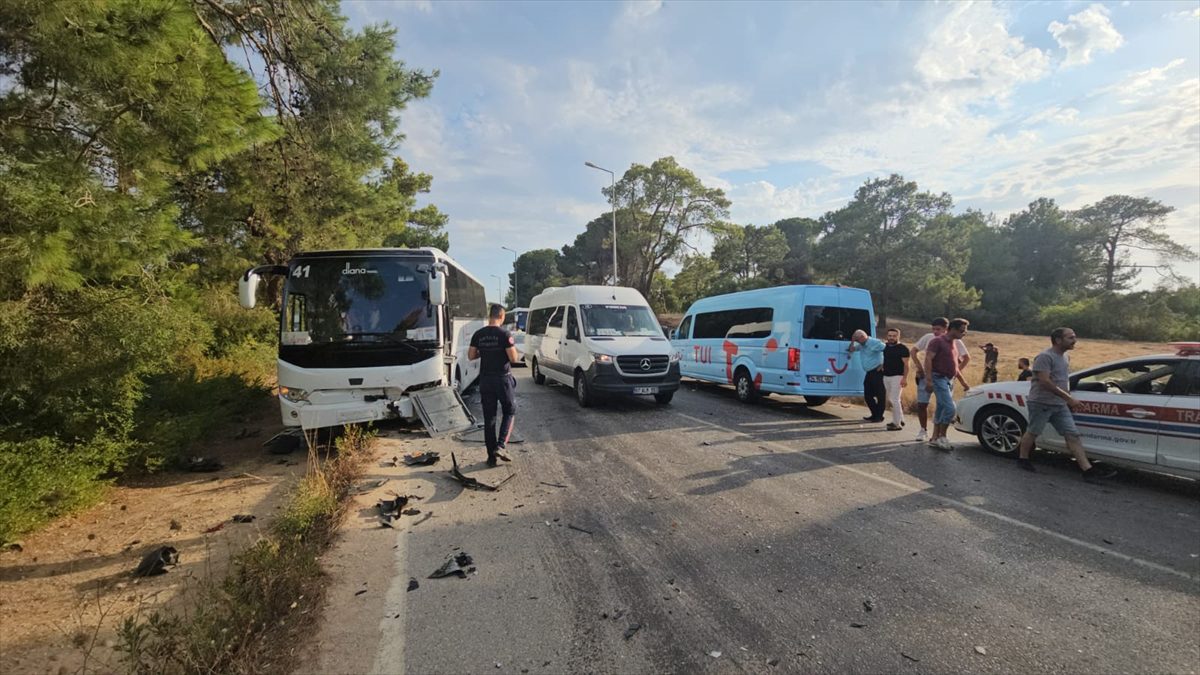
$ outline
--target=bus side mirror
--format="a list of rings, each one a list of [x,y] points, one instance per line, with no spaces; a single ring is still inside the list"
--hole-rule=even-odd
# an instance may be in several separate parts
[[[242,307],[250,310],[256,306],[256,293],[258,285],[261,280],[260,276],[252,271],[248,271],[239,278],[239,301]]]
[[[446,304],[446,280],[445,267],[442,265],[434,265],[430,271],[429,284],[429,301],[431,305],[439,306]]]

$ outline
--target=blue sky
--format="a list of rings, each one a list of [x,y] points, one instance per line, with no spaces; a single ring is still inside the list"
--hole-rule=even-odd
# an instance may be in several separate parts
[[[394,2],[347,0],[342,8],[354,26],[386,22],[397,30],[397,57],[411,67],[442,72],[429,98],[413,104],[401,115],[405,141],[398,152],[415,169],[433,174],[433,191],[426,198],[448,214],[452,254],[497,294],[497,275],[508,281],[513,255],[500,249],[558,248],[572,241],[588,221],[609,211],[601,191],[609,175],[584,167],[586,160],[618,172],[669,155],[732,198],[732,221],[759,225],[794,216],[815,217],[844,205],[865,180],[898,172],[927,190],[951,193],[958,209],[977,208],[1001,218],[1044,196],[1074,209],[1114,193],[1156,198],[1178,209],[1164,226],[1175,239],[1200,251],[1200,2],[1046,2],[978,3],[858,2]],[[1200,266],[1191,263],[1180,270],[1200,280]],[[1158,278],[1149,270],[1141,283],[1151,287]]]

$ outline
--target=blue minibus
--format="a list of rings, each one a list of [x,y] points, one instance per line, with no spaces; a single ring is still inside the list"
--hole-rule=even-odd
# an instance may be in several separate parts
[[[810,406],[820,405],[833,396],[862,396],[864,374],[848,352],[851,335],[860,328],[873,337],[875,320],[870,293],[864,289],[815,285],[793,285],[739,292],[701,299],[693,303],[671,336],[683,376],[698,380],[733,385],[740,401],[749,403],[764,393],[802,395]]]

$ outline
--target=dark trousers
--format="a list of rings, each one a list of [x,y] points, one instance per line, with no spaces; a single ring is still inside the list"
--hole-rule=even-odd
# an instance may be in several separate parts
[[[997,380],[998,373],[995,365],[985,365],[983,373],[983,383],[995,383]]]
[[[484,434],[488,457],[493,459],[498,451],[506,446],[513,425],[515,414],[515,378],[510,375],[481,375],[479,388],[484,420]],[[495,427],[496,407],[498,402],[503,414],[498,435]]]
[[[873,419],[883,420],[886,402],[886,390],[882,370],[876,369],[867,372],[864,378],[864,398]]]

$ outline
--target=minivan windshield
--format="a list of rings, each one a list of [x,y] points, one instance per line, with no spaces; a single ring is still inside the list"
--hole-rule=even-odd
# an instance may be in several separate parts
[[[591,337],[606,336],[662,336],[662,330],[649,307],[614,304],[581,305],[584,334]]]
[[[303,258],[292,261],[284,290],[284,309],[281,344],[294,346],[335,342],[378,342],[391,344],[438,340],[436,321],[425,296],[428,286],[428,276],[417,270],[415,262],[390,258],[366,257]]]

